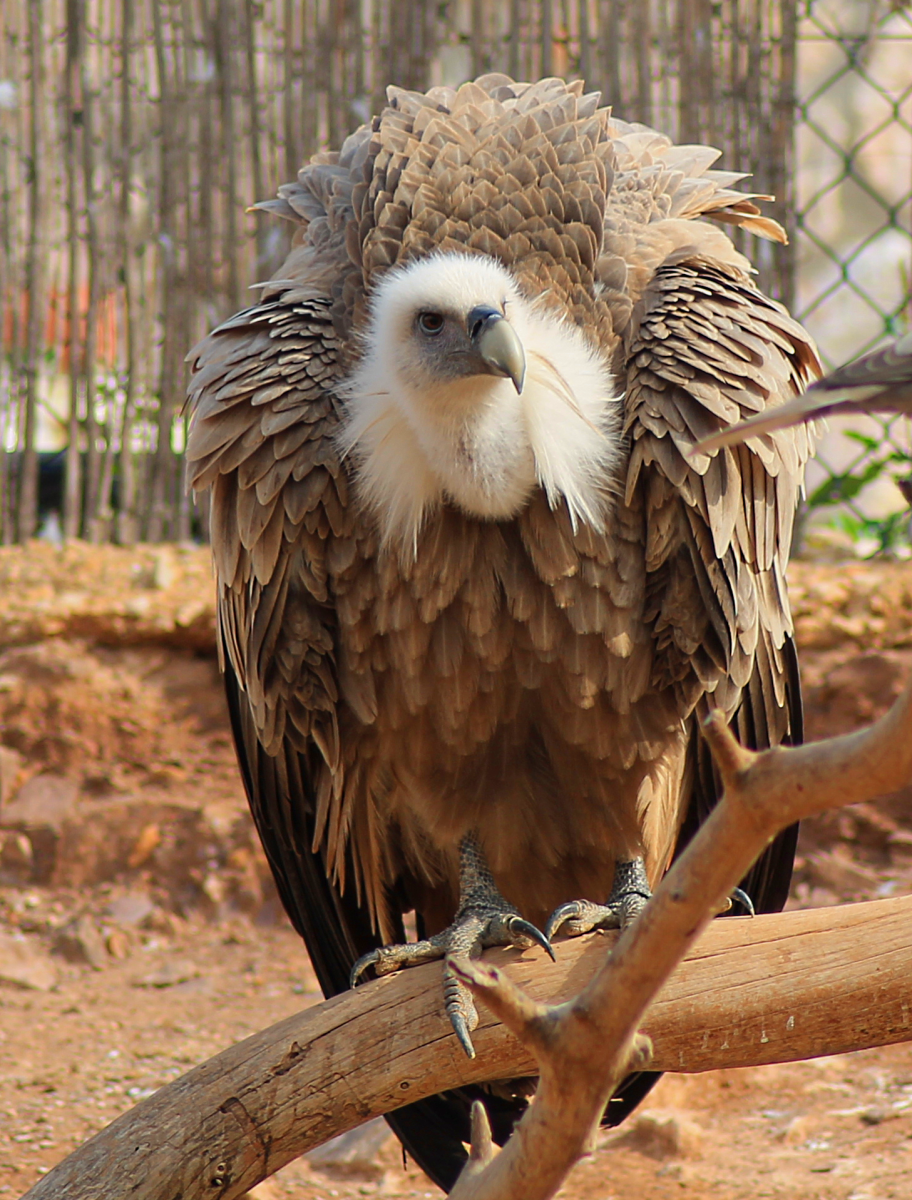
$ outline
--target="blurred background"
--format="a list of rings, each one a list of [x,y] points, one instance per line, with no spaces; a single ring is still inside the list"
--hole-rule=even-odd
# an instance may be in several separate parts
[[[206,540],[206,518],[183,493],[185,354],[210,327],[254,298],[248,286],[269,276],[283,258],[287,235],[282,223],[246,211],[253,201],[270,197],[313,152],[339,143],[382,104],[387,83],[422,89],[496,70],[527,79],[554,74],[585,79],[625,119],[648,123],[681,142],[705,141],[723,150],[720,166],[752,175],[745,187],[777,197],[766,209],[789,229],[791,244],[782,248],[739,234],[763,288],[791,307],[817,337],[826,366],[837,365],[908,327],[912,270],[912,0],[3,0],[0,40],[0,542],[79,537],[95,542]],[[853,418],[832,427],[811,470],[802,539],[806,552],[909,555],[909,517],[898,483],[912,473],[908,422]]]

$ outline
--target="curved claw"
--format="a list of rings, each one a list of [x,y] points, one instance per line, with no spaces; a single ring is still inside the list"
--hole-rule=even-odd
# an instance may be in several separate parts
[[[751,917],[755,917],[756,913],[753,903],[749,895],[739,887],[735,887],[730,894],[730,898],[739,902]]]
[[[548,935],[544,934],[528,921],[518,916],[510,917],[508,924],[509,932],[513,938],[524,936],[540,947],[551,957],[552,961],[557,961]]]
[[[459,955],[452,957],[448,955],[445,960],[443,974],[444,1007],[454,1031],[467,1056],[471,1059],[475,1059],[475,1052],[469,1031],[477,1026],[478,1016],[472,995],[465,986],[454,969],[454,962],[458,961]]]
[[[451,1023],[458,1039],[469,1059],[474,1059],[476,1055],[469,1031],[468,1025],[464,1016],[460,1011],[451,1011],[449,1014]]]
[[[359,982],[362,975],[369,966],[376,965],[380,959],[380,955],[379,951],[375,949],[364,954],[355,962],[351,970],[349,984],[351,988],[355,988]]]
[[[544,935],[549,944],[549,952],[554,959],[553,952],[550,948],[550,942],[554,935],[567,920],[581,916],[582,907],[578,901],[569,901],[558,907],[552,914],[548,921]]]

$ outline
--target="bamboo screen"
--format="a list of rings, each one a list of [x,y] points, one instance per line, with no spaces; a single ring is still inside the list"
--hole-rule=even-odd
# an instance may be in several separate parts
[[[206,329],[252,299],[247,286],[268,276],[282,258],[285,234],[279,223],[245,212],[248,203],[271,196],[315,148],[338,143],[381,104],[387,82],[421,88],[497,69],[526,79],[551,74],[586,78],[624,117],[652,124],[682,141],[708,141],[724,150],[722,166],[754,173],[753,190],[777,194],[773,215],[790,224],[796,0],[214,0],[3,0],[0,36],[0,432],[5,450],[0,468],[0,540],[21,540],[59,520],[64,535],[126,542],[206,535],[182,488],[184,356]],[[780,247],[753,245],[765,287],[790,299],[790,260]]]

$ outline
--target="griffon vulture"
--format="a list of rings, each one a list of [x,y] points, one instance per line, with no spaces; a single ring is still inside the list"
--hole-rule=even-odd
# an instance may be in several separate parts
[[[226,321],[192,353],[189,485],[210,491],[220,647],[236,740],[250,804],[284,903],[328,995],[347,988],[353,975],[504,942],[526,947],[552,934],[626,923],[716,798],[716,779],[696,731],[701,713],[721,707],[745,742],[757,747],[800,738],[800,701],[784,570],[809,436],[804,428],[734,451],[687,457],[692,443],[743,416],[794,398],[819,371],[811,340],[780,306],[760,293],[720,222],[782,238],[705,146],[676,146],[652,129],[618,120],[578,83],[519,84],[492,74],[457,89],[391,90],[383,113],[349,137],[340,151],[317,154],[265,209],[295,224],[294,249],[257,304]],[[439,1184],[451,1185],[465,1156],[470,1088],[401,1108],[390,1121],[415,1158]],[[779,909],[787,895],[795,832],[786,832],[766,852],[743,885],[759,910]],[[521,1089],[499,1085],[486,1093],[496,1137],[503,1141],[522,1106]],[[447,1010],[468,1052],[475,1012],[444,969]],[[640,1076],[610,1103],[606,1121],[618,1122],[652,1082]],[[406,946],[402,914],[415,910],[420,941]]]
[[[759,413],[700,442],[695,448],[696,453],[714,452],[723,447],[741,444],[747,439],[826,416],[859,413],[887,413],[912,416],[912,332],[902,338],[837,369],[808,387],[807,391],[771,411]]]

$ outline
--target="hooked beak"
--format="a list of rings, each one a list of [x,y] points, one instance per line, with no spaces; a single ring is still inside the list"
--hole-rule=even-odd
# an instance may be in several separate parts
[[[488,373],[511,379],[518,394],[522,393],[526,364],[523,347],[516,333],[500,311],[486,305],[479,305],[471,310],[467,319],[467,332]]]

